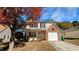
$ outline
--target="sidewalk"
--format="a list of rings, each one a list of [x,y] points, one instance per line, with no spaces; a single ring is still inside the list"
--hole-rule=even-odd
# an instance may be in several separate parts
[[[62,41],[54,41],[56,42],[50,41],[52,42],[49,42],[52,46],[56,48],[57,51],[79,51],[79,46],[66,42]]]

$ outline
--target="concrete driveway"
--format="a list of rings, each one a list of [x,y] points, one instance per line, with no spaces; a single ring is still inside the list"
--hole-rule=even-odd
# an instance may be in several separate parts
[[[51,42],[48,43],[50,44],[58,51],[79,51],[79,46],[66,42],[62,41],[54,41],[56,42],[51,41]]]

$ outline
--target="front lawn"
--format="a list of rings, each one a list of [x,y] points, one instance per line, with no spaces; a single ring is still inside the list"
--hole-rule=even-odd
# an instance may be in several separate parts
[[[25,46],[23,47],[18,47],[14,48],[14,51],[56,51],[56,49],[47,42],[25,42]]]

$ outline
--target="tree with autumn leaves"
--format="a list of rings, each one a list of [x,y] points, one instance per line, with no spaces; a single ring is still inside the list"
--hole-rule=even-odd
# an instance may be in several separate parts
[[[13,19],[18,20],[17,17],[22,13],[24,13],[27,17],[28,15],[28,21],[31,17],[32,20],[39,20],[40,16],[41,16],[41,12],[42,8],[40,7],[4,7],[6,8],[2,7],[0,9],[1,10],[4,12],[0,12],[0,14],[2,13],[4,16],[5,17],[6,16],[5,20],[3,21],[9,21],[11,23],[13,20],[12,21],[8,19]],[[1,20],[3,18],[2,15],[0,15],[2,17],[2,18],[0,18]],[[6,15],[4,15],[4,14],[5,14]]]
[[[41,12],[42,8],[40,7],[29,7],[25,8],[22,8],[21,11],[25,13],[28,17],[29,20],[31,18],[33,20],[39,20],[40,16],[41,16]],[[23,9],[24,9],[24,10],[23,11]]]

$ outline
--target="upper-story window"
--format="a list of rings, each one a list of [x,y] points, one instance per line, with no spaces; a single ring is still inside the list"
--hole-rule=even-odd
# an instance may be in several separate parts
[[[40,23],[40,28],[45,28],[45,23]]]
[[[32,28],[36,28],[37,26],[34,24],[30,24],[31,29]]]

